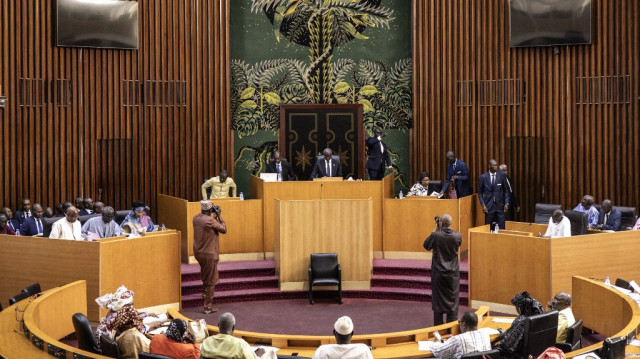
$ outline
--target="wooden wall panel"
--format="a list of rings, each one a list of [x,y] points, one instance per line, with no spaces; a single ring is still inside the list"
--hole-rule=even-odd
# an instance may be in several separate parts
[[[55,0],[0,1],[0,95],[7,95],[7,107],[0,110],[0,205],[17,206],[24,195],[47,206],[82,195],[97,198],[100,190],[116,209],[129,208],[131,199],[141,199],[149,203],[155,216],[157,192],[193,200],[200,198],[200,183],[223,168],[233,171],[233,148],[229,114],[229,0],[139,0],[139,50],[122,50],[62,48],[55,47]],[[70,92],[70,101],[43,102],[45,90],[31,91],[32,102],[19,101],[21,79],[31,79],[28,83],[61,84],[70,81],[70,91],[57,91],[62,95]],[[104,183],[104,173],[113,173],[115,181],[126,177],[130,183]],[[156,96],[149,89],[166,89],[169,100]],[[104,145],[109,139],[115,143],[126,140],[131,146]]]
[[[560,47],[557,55],[552,47],[510,49],[509,44],[509,0],[413,0],[414,115],[415,121],[410,137],[412,178],[416,180],[419,171],[428,170],[436,180],[446,176],[446,151],[452,149],[469,165],[474,188],[481,173],[486,171],[488,159],[495,157],[500,162],[509,161],[517,192],[523,200],[521,220],[533,220],[534,202],[561,203],[567,208],[575,206],[584,194],[593,194],[598,202],[608,197],[617,205],[640,206],[640,172],[635,167],[640,149],[639,94],[639,3],[635,0],[593,0],[592,7],[593,44]],[[480,91],[483,86],[503,80],[508,84],[523,84],[522,92],[515,86],[507,85],[508,100],[491,105]],[[510,148],[510,144],[528,142],[544,143],[541,150],[535,145]],[[470,84],[475,84],[476,91],[463,92]],[[513,142],[514,137],[530,138]],[[468,96],[459,99],[461,92]]]

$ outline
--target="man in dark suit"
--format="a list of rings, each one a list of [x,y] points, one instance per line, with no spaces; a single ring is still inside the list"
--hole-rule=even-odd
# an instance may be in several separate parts
[[[42,234],[44,230],[44,224],[42,220],[42,216],[44,211],[40,204],[36,203],[33,207],[33,215],[25,219],[22,224],[20,228],[20,235],[25,236],[32,236]]]
[[[598,224],[596,225],[596,229],[605,230],[610,230],[617,231],[621,230],[621,212],[613,207],[611,202],[608,198],[602,201],[602,207],[599,215]]]
[[[505,174],[498,171],[498,162],[494,159],[489,160],[489,171],[484,173],[480,177],[478,188],[478,196],[482,209],[485,214],[485,225],[494,222],[498,223],[500,229],[505,229],[505,212],[507,212],[509,207],[509,192]]]
[[[31,207],[31,202],[29,198],[24,198],[22,202],[22,208],[16,211],[14,215],[14,219],[18,220],[20,224],[22,224],[26,218],[27,218],[32,216]]]
[[[383,133],[380,128],[376,127],[374,130],[375,136],[367,139],[368,159],[366,163],[366,167],[368,171],[370,180],[380,180],[384,177],[385,167],[393,168],[387,149],[387,145],[381,139],[387,135],[387,133]]]
[[[88,197],[83,200],[83,205],[84,209],[80,210],[79,215],[82,216],[94,214],[94,203],[92,199],[93,198]]]
[[[447,177],[440,193],[441,194],[445,193],[452,181],[454,182],[455,196],[452,195],[448,198],[461,198],[472,194],[472,189],[469,180],[469,171],[466,163],[461,160],[456,158],[453,151],[448,151],[446,155],[448,163],[447,168]]]
[[[314,166],[310,179],[326,177],[342,177],[342,173],[340,159],[332,156],[332,149],[326,148],[323,152],[323,157],[318,158]]]
[[[293,180],[295,177],[291,168],[291,167],[286,159],[282,159],[279,151],[274,151],[273,155],[266,168],[266,173],[274,173],[278,174],[278,181],[286,181]]]
[[[15,218],[14,217],[12,212],[10,208],[6,207],[1,209],[3,210],[0,213],[4,213],[8,219],[7,223],[6,225],[14,232],[15,232],[19,231],[20,227],[20,222]]]
[[[513,182],[508,174],[508,168],[506,164],[501,164],[498,169],[505,174],[509,192],[509,209],[506,213],[506,220],[509,221],[513,220],[514,217],[514,213],[520,213],[520,207],[515,194],[513,187]]]

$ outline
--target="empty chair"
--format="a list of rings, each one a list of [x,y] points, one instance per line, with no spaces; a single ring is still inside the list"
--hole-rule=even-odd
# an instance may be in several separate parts
[[[613,206],[613,208],[615,208],[621,212],[621,230],[626,229],[629,227],[633,227],[635,224],[637,220],[636,212],[636,208],[634,207]]]
[[[72,320],[78,342],[78,347],[79,349],[98,354],[101,354],[101,350],[99,348],[95,338],[93,334],[92,329],[90,323],[88,319],[84,314],[80,313],[76,313],[72,316]]]
[[[556,204],[536,203],[535,208],[535,219],[534,223],[543,224],[548,224],[551,217],[553,213],[556,209],[561,209],[562,206],[560,204]]]
[[[34,283],[23,289],[22,290],[23,293],[28,293],[29,296],[32,296],[36,294],[41,293],[41,288],[39,283]]]
[[[495,349],[491,350],[478,352],[473,352],[465,354],[464,354],[460,357],[463,359],[484,359],[488,358],[495,359],[500,359],[501,357],[499,350]]]
[[[565,353],[581,349],[581,339],[583,324],[582,319],[578,319],[575,323],[568,328],[567,339],[565,343],[556,343],[556,347],[560,349]]]
[[[552,311],[550,312],[534,315],[526,318],[525,323],[524,336],[521,350],[519,354],[525,358],[531,355],[535,358],[548,348],[555,345],[555,341],[557,333],[558,321],[558,311]]]
[[[309,298],[310,304],[314,304],[313,297],[313,286],[338,286],[338,302],[342,305],[341,278],[341,268],[338,262],[338,253],[318,253],[310,255],[310,264],[308,269],[309,275]]]
[[[442,181],[440,180],[430,180],[429,183],[428,189],[429,193],[433,192],[431,191],[440,192],[442,188]]]
[[[100,346],[102,353],[102,355],[113,358],[120,358],[120,353],[118,345],[114,340],[105,335],[100,335]]]
[[[138,356],[139,359],[173,359],[173,358],[166,356],[158,354],[154,354],[147,352],[140,352]]]
[[[579,235],[583,235],[587,233],[588,223],[588,215],[582,212],[570,210],[565,210],[564,214],[569,220],[571,224],[571,235],[574,236]]]
[[[10,298],[9,299],[9,305],[12,305],[30,296],[28,293],[22,292],[18,294],[17,294]]]

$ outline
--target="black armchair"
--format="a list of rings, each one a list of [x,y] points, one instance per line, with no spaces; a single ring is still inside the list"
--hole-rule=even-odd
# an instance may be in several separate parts
[[[32,296],[36,294],[41,293],[41,288],[39,283],[33,283],[33,284],[28,286],[23,289],[22,290],[23,293],[27,293],[30,296]]]
[[[559,204],[555,204],[537,203],[535,205],[535,219],[534,223],[543,224],[548,224],[551,217],[553,213],[556,209],[560,209],[563,207]]]
[[[43,237],[49,237],[52,230],[52,227],[55,222],[65,217],[52,217],[50,218],[42,218],[43,226]]]
[[[491,349],[493,350],[483,351],[477,351],[468,353],[461,356],[461,359],[484,359],[488,358],[495,359],[500,359],[501,357],[499,350],[495,349]]]
[[[556,347],[560,349],[565,353],[580,349],[581,349],[581,340],[583,324],[582,319],[579,319],[572,325],[568,328],[567,337],[565,343],[556,343]]]
[[[555,345],[556,335],[557,337],[558,315],[557,310],[545,313],[531,316],[525,319],[525,323],[524,336],[522,345],[519,355],[526,358],[531,355],[535,358],[548,348]]]
[[[625,229],[625,230],[629,227],[633,227],[635,224],[637,220],[636,212],[636,208],[634,207],[613,206],[613,208],[615,208],[621,212],[621,230]]]
[[[139,359],[173,359],[173,358],[166,356],[158,354],[154,354],[147,352],[140,352],[138,356]],[[202,357],[200,358],[205,358],[203,357]]]
[[[319,253],[310,255],[309,276],[309,298],[310,304],[314,304],[313,297],[313,286],[338,286],[338,302],[342,305],[341,268],[338,262],[338,253]]]
[[[438,192],[440,192],[442,188],[442,181],[440,180],[431,180],[429,181],[428,190],[429,192],[433,191]]]
[[[119,349],[117,342],[105,335],[100,335],[100,346],[102,353],[102,355],[113,358],[120,358],[121,355]]]
[[[28,293],[22,292],[18,294],[17,294],[10,298],[9,299],[9,305],[12,305],[30,296]]]
[[[76,313],[72,316],[72,320],[78,342],[78,347],[79,349],[98,354],[101,354],[101,351],[95,338],[93,334],[92,329],[90,323],[88,319],[84,314],[80,313]]]
[[[117,224],[122,224],[122,223],[126,217],[130,212],[130,210],[118,210],[120,211],[116,211],[115,215],[114,220]]]
[[[571,235],[574,236],[579,235],[583,235],[587,233],[588,223],[588,215],[582,212],[570,210],[565,210],[564,214],[569,220],[571,224]]]

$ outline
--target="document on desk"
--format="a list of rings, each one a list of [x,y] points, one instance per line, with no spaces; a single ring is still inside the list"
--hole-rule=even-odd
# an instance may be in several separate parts
[[[631,341],[632,342],[628,344],[630,345],[640,347],[640,340],[636,339],[635,339]]]
[[[481,332],[485,333],[490,336],[493,335],[498,335],[501,333],[496,329],[491,328],[487,327],[483,327],[485,328],[479,328],[478,331]]]
[[[419,351],[432,351],[432,349],[435,344],[435,342],[431,341],[418,341]]]
[[[515,318],[494,318],[493,317],[492,322],[497,323],[505,323],[509,324],[513,323],[513,322]]]

